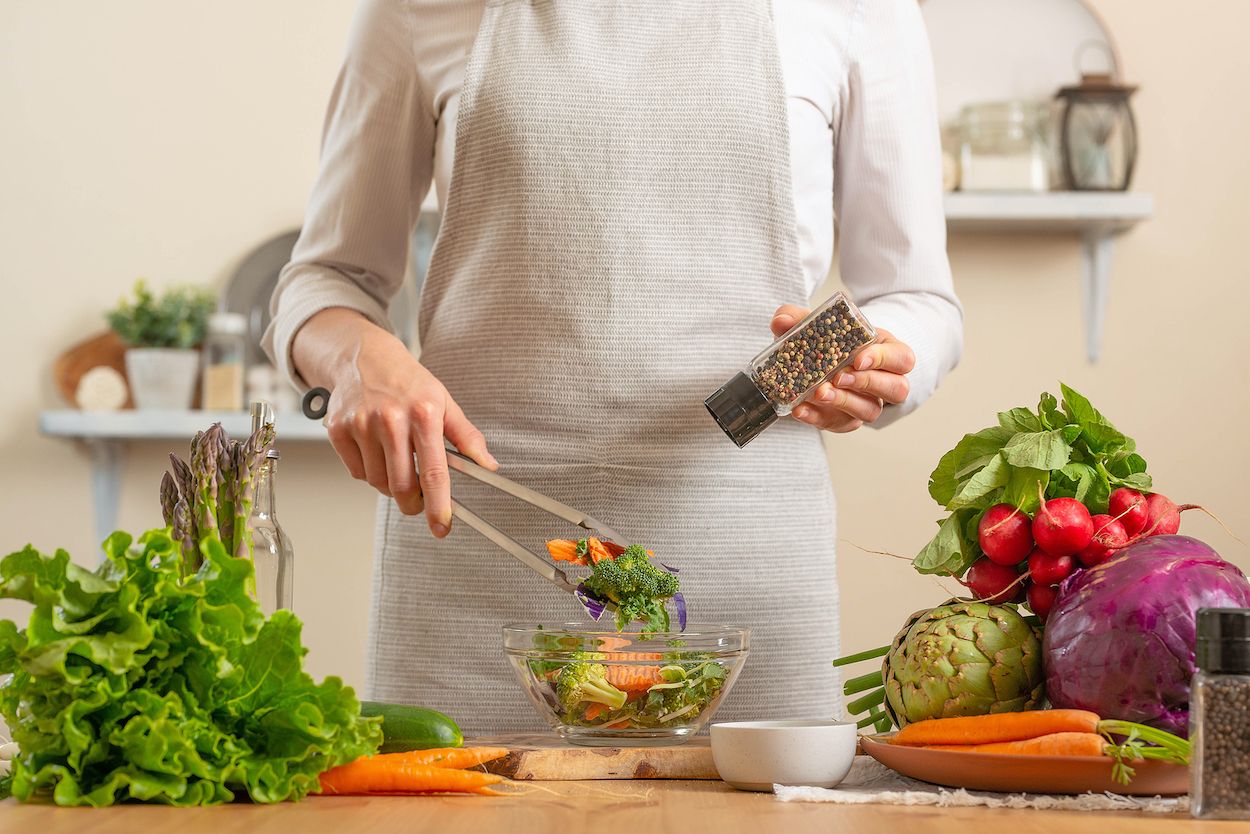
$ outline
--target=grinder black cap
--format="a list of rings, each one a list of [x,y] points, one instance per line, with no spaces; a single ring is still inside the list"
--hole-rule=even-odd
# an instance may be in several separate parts
[[[1196,627],[1197,637],[1195,650],[1197,665],[1203,671],[1214,673],[1237,674],[1250,674],[1250,609],[1240,608],[1201,608],[1197,613]]]
[[[705,406],[721,428],[738,447],[743,447],[779,418],[771,402],[759,389],[747,374],[739,372],[705,400]]]

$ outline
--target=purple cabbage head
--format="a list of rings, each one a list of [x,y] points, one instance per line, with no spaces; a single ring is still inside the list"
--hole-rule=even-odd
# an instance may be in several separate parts
[[[1043,643],[1048,697],[1054,707],[1088,709],[1103,717],[1148,724],[1182,736],[1187,736],[1190,681],[1195,671],[1195,623],[1197,610],[1204,607],[1250,607],[1250,582],[1242,572],[1201,541],[1181,535],[1160,535],[1141,540],[1107,562],[1069,576],[1063,583],[1046,624]]]

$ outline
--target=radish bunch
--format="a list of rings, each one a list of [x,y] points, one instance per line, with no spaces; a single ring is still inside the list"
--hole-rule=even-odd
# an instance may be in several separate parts
[[[996,603],[1027,601],[1028,607],[1044,621],[1050,613],[1060,583],[1075,571],[1101,564],[1132,543],[1149,536],[1178,533],[1182,509],[1160,493],[1146,494],[1123,486],[1110,493],[1109,514],[1092,514],[1089,508],[1074,498],[1058,497],[1043,501],[1032,517],[1011,504],[998,503],[985,510],[977,525],[977,540],[983,555],[971,565],[962,582],[978,599]]]

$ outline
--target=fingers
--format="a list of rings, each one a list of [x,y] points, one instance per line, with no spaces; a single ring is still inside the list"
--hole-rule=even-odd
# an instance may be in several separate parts
[[[811,311],[794,305],[782,305],[774,314],[770,326],[774,336],[779,337],[799,322]]]
[[[881,415],[883,408],[882,402],[874,396],[835,387],[823,382],[804,404],[795,409],[794,416],[799,420],[829,431],[850,431],[865,423],[875,422]],[[856,425],[848,428],[852,422]]]
[[[880,370],[867,370],[869,371],[839,372],[832,382],[837,388],[859,392],[887,403],[900,404],[906,400],[910,390],[909,382],[906,376],[898,373]]]
[[[427,520],[431,531],[438,539],[446,536],[450,530],[452,515],[449,474],[444,443],[444,407],[441,403],[421,402],[412,407],[412,431],[419,472],[419,483],[424,498]]]
[[[894,338],[888,331],[878,329],[879,341],[866,347],[857,355],[853,365],[855,371],[882,370],[897,374],[909,373],[915,368],[915,355],[910,347]]]
[[[444,432],[447,439],[461,452],[480,465],[493,471],[498,469],[498,463],[488,449],[483,434],[470,422],[456,403],[448,397],[444,422]]]
[[[375,430],[385,462],[386,489],[378,488],[380,492],[392,496],[400,510],[406,515],[416,515],[422,511],[424,504],[413,457],[413,451],[409,422],[406,415],[397,410],[379,416]]]

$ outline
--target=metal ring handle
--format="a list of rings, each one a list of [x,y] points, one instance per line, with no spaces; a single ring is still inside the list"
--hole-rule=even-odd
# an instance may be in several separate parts
[[[330,394],[329,390],[319,387],[314,387],[307,391],[302,400],[302,412],[307,418],[317,420],[324,418],[328,411]]]

